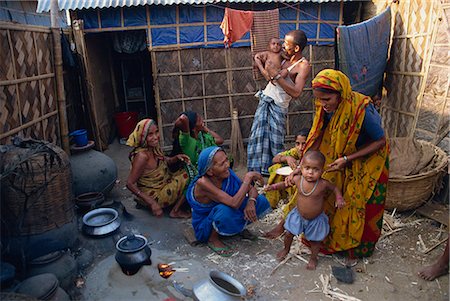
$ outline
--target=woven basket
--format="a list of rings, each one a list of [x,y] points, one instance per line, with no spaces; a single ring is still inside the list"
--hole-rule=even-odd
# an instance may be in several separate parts
[[[32,151],[28,148],[17,147],[13,148],[5,154],[5,158],[14,168],[12,174],[2,181],[2,186],[6,200],[2,204],[1,218],[8,227],[9,236],[40,234],[59,227],[72,221],[75,215],[72,197],[71,171],[68,156],[62,149],[53,144],[40,142],[38,150]]]
[[[419,162],[423,157],[427,157],[427,166],[421,167],[419,172],[415,174],[399,175],[395,164],[391,164],[385,205],[387,210],[396,208],[398,211],[402,211],[414,209],[422,205],[432,197],[441,188],[442,179],[445,174],[448,160],[446,153],[436,146],[428,142],[419,140],[413,140],[409,138],[391,138],[389,141],[391,148],[390,160],[399,160],[397,166],[402,166],[410,164],[413,168],[418,168]],[[396,149],[402,151],[402,153],[396,153]]]

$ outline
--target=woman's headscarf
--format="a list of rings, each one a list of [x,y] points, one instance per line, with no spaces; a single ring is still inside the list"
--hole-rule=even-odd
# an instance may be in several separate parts
[[[130,146],[135,148],[129,153],[129,159],[132,160],[137,153],[148,149],[146,138],[147,138],[149,130],[152,125],[157,125],[153,119],[142,119],[136,126],[134,130],[130,135],[127,141],[126,145]],[[156,156],[164,156],[164,155],[159,145],[152,150]]]
[[[200,154],[198,160],[198,177],[204,176],[208,170],[212,166],[213,160],[214,157],[217,152],[223,150],[221,147],[215,146],[210,146],[212,147],[205,148]]]

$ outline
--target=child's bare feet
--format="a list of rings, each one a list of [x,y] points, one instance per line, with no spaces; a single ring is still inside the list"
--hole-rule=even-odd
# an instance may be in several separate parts
[[[314,258],[311,256],[309,261],[306,267],[306,269],[311,270],[315,270],[317,265],[318,261],[317,257],[314,257]]]
[[[282,223],[277,224],[273,229],[267,232],[263,235],[266,238],[273,239],[277,238],[284,233],[283,221]]]
[[[170,217],[173,218],[189,218],[191,217],[191,213],[180,210],[174,211],[176,210],[172,210],[169,214]]]
[[[277,253],[277,258],[279,261],[283,261],[281,260],[285,259],[286,256],[289,252],[289,250],[284,249],[282,250],[281,251]]]
[[[438,262],[434,264],[423,268],[418,272],[418,274],[422,279],[426,280],[431,281],[447,273],[448,271],[448,266],[442,265]]]

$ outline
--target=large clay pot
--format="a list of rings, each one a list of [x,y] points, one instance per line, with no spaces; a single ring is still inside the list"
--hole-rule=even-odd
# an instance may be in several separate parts
[[[70,157],[70,161],[73,179],[72,188],[75,196],[90,192],[101,192],[105,194],[112,189],[117,178],[117,167],[114,161],[108,156],[93,149],[89,149],[84,151],[79,151],[75,153]]]

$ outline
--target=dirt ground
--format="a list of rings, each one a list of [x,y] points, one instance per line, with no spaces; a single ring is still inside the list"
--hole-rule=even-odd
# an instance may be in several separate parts
[[[297,243],[291,248],[292,259],[274,270],[278,263],[275,256],[283,244],[281,239],[269,240],[260,238],[256,242],[234,237],[226,241],[237,250],[232,257],[224,258],[214,254],[205,245],[191,246],[185,239],[183,233],[190,225],[190,220],[170,219],[167,214],[162,218],[154,218],[148,210],[136,209],[131,193],[125,188],[126,178],[129,170],[128,147],[115,142],[105,153],[116,162],[119,172],[119,181],[108,196],[109,200],[120,201],[133,216],[131,220],[123,218],[119,234],[100,239],[82,237],[81,247],[88,249],[94,254],[94,263],[86,269],[82,276],[83,284],[73,293],[78,300],[192,300],[173,289],[173,281],[183,284],[185,288],[191,288],[196,283],[207,278],[209,271],[218,270],[231,275],[243,284],[250,293],[248,299],[253,300],[327,300],[332,299],[323,292],[323,285],[320,279],[330,277],[329,290],[356,298],[346,300],[449,300],[449,275],[445,275],[434,281],[426,281],[419,278],[416,272],[424,265],[432,263],[443,251],[445,243],[424,255],[421,239],[427,248],[448,236],[448,229],[433,221],[411,212],[397,213],[392,220],[399,226],[396,232],[381,238],[372,257],[361,261],[353,268],[354,284],[339,283],[331,274],[331,266],[341,266],[335,259],[329,256],[320,257],[317,270],[309,271],[305,269],[306,264],[302,259],[308,259],[308,255],[303,253],[306,249]],[[114,241],[127,232],[141,233],[154,242],[151,246],[153,265],[144,267],[137,275],[129,276],[123,275],[112,257],[115,252]],[[177,265],[190,268],[188,273],[177,272],[167,280],[158,276],[156,263],[175,261]],[[251,231],[259,234],[273,227],[278,218],[276,210],[263,220],[249,227]]]

